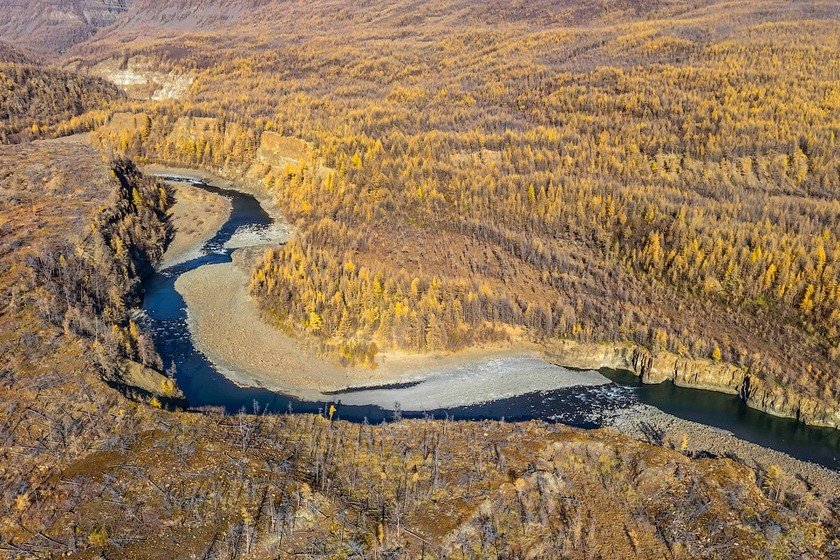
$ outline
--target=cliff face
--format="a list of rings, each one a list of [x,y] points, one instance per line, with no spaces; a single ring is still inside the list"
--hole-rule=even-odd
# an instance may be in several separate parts
[[[765,380],[752,376],[747,376],[741,387],[741,395],[749,406],[779,416],[795,418],[809,425],[836,428],[840,429],[840,409],[830,403],[809,395],[799,395],[786,391],[784,387],[768,384]]]
[[[262,163],[270,165],[278,165],[283,163],[287,160],[296,161],[301,161],[311,154],[311,146],[306,142],[300,139],[292,137],[284,136],[275,132],[267,131],[262,133],[260,146],[257,155],[257,159]]]
[[[222,128],[221,123],[218,119],[210,117],[183,117],[178,119],[168,139],[173,142],[200,142],[209,143],[216,139],[215,137],[222,133]]]
[[[190,72],[160,71],[153,65],[136,57],[124,62],[115,58],[110,58],[102,61],[90,68],[90,72],[122,88],[128,96],[135,99],[150,100],[180,99],[184,96],[194,81],[194,77]]]
[[[281,172],[287,165],[300,163],[311,155],[312,149],[310,145],[301,139],[286,136],[270,131],[264,131],[261,136],[259,146],[255,157],[247,173],[248,177],[262,178],[273,169],[276,172]]]
[[[733,364],[717,362],[705,359],[689,359],[665,352],[654,355],[646,349],[630,343],[592,344],[564,341],[557,347],[551,349],[550,356],[561,364],[572,367],[597,369],[603,367],[630,371],[641,378],[642,383],[654,384],[669,380],[678,386],[721,392],[740,396],[748,406],[776,416],[793,418],[813,426],[840,428],[840,410],[835,406],[812,395],[798,394]]]
[[[46,53],[63,52],[73,45],[89,38],[99,29],[113,23],[132,6],[132,0],[0,0],[0,36],[10,42],[23,44],[37,51]]]

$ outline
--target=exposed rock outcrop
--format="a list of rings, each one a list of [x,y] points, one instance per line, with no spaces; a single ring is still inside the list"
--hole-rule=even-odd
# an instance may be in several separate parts
[[[640,377],[643,383],[656,384],[670,379],[677,386],[721,392],[740,396],[748,406],[776,416],[793,418],[809,425],[834,428],[840,428],[840,410],[836,405],[813,396],[795,393],[789,389],[768,381],[761,376],[737,365],[705,359],[686,358],[666,352],[652,353],[646,349],[631,343],[598,344],[563,341],[551,349],[549,356],[563,366],[598,369],[602,367],[629,371]]]
[[[306,142],[298,138],[286,136],[270,131],[264,131],[261,136],[259,147],[254,160],[247,173],[248,177],[261,177],[273,169],[277,171],[282,170],[286,165],[298,163],[307,159],[312,156],[312,147]]]
[[[108,123],[103,126],[104,129],[111,130],[115,132],[125,131],[128,132],[137,132],[148,129],[151,125],[151,121],[148,115],[144,113],[136,113],[121,112],[114,113]]]
[[[97,64],[89,71],[94,75],[98,76],[120,87],[131,97],[137,99],[150,99],[154,100],[177,99],[182,98],[196,79],[191,73],[171,71],[167,72],[159,71],[141,60],[133,59],[124,64],[116,59],[106,59]]]
[[[30,47],[40,52],[48,53],[65,51],[73,45],[89,38],[98,30],[115,22],[130,9],[134,2],[130,0],[0,0],[0,34],[5,40]]]
[[[177,386],[173,379],[161,373],[154,369],[132,360],[124,360],[118,369],[117,380],[125,385],[130,389],[165,399],[183,399],[183,393]]]
[[[301,139],[282,135],[278,133],[270,131],[264,131],[261,136],[261,141],[257,156],[257,161],[271,165],[276,165],[281,163],[285,160],[300,161],[311,155],[312,149],[310,144]]]
[[[217,135],[222,133],[221,123],[218,119],[210,117],[182,117],[177,120],[167,140],[174,142],[182,142],[186,141],[195,142],[201,141],[208,142],[215,140]]]

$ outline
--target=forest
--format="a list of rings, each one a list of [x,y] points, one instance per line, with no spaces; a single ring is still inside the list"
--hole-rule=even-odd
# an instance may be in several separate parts
[[[106,122],[109,114],[104,109],[109,102],[125,97],[121,89],[107,81],[25,62],[5,62],[6,53],[0,45],[0,143],[16,143],[46,136],[61,136],[89,130]]]
[[[454,350],[476,342],[526,338],[551,346],[553,340],[630,341],[654,352],[731,362],[778,387],[827,402],[837,400],[840,351],[840,201],[838,197],[838,22],[829,5],[808,3],[809,18],[799,18],[801,6],[757,2],[739,7],[739,26],[725,24],[719,9],[664,16],[656,21],[595,22],[599,39],[581,28],[542,28],[536,15],[490,27],[481,14],[455,12],[457,21],[428,24],[408,36],[387,17],[336,41],[323,41],[322,4],[311,7],[317,25],[294,45],[281,24],[293,17],[268,5],[264,10],[279,19],[242,27],[241,42],[212,44],[198,31],[177,51],[165,38],[135,38],[125,52],[158,67],[192,73],[196,81],[183,99],[150,104],[127,103],[122,116],[95,133],[101,145],[143,160],[190,164],[250,177],[273,191],[300,235],[289,246],[269,252],[252,274],[252,288],[271,319],[347,363],[370,363],[375,349]],[[254,165],[263,130],[307,140],[315,149],[301,159]],[[120,34],[106,35],[73,52],[80,67],[97,60]],[[220,64],[206,64],[211,51],[219,54]]]
[[[316,414],[269,414],[258,404],[237,414],[182,407],[149,339],[130,311],[140,294],[139,282],[170,240],[170,190],[138,174],[137,164],[155,162],[200,167],[268,189],[296,230],[291,243],[265,251],[251,271],[250,288],[269,320],[343,363],[375,368],[380,349],[440,353],[482,343],[525,339],[552,348],[558,341],[633,342],[655,353],[738,364],[767,382],[835,408],[840,391],[840,178],[840,22],[836,2],[605,1],[459,2],[391,0],[281,2],[270,0],[0,1],[0,31],[16,45],[0,44],[0,444],[0,558],[477,558],[835,558],[840,547],[840,504],[834,487],[783,465],[712,453],[685,434],[664,434],[644,425],[642,442],[610,429],[584,430],[540,422],[468,422],[429,418],[373,424],[344,422],[341,408]],[[168,79],[189,78],[184,94],[132,99],[107,81],[102,62],[118,72],[151,67]],[[159,389],[132,387],[125,363],[158,372]]]
[[[776,464],[749,467],[734,458],[711,458],[682,438],[655,436],[645,443],[609,430],[587,431],[547,423],[457,422],[448,418],[393,421],[378,425],[343,422],[341,408],[321,414],[268,414],[258,405],[234,415],[212,410],[163,410],[164,402],[109,388],[103,366],[128,358],[152,362],[155,356],[143,356],[142,333],[127,316],[142,271],[157,259],[165,242],[169,191],[139,174],[129,161],[104,158],[80,135],[54,140],[0,147],[0,232],[0,292],[7,305],[0,309],[0,441],[0,558],[243,558],[310,557],[518,558],[534,555],[549,558],[727,557],[748,559],[771,549],[783,557],[831,558],[837,538],[837,500],[819,484],[807,484],[795,473]],[[425,299],[439,287],[424,286],[415,291]],[[685,530],[700,525],[717,527],[714,531]]]

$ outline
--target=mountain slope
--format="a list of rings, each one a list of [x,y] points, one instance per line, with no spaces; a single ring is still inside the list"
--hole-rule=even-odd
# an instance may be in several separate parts
[[[318,555],[444,558],[537,556],[541,558],[754,558],[771,549],[781,557],[831,558],[838,550],[837,477],[811,487],[773,464],[753,469],[729,458],[712,458],[638,442],[609,430],[586,431],[538,422],[523,423],[411,420],[371,426],[311,415],[219,414],[162,410],[166,395],[128,386],[121,376],[101,373],[144,344],[135,326],[103,323],[103,318],[122,318],[138,270],[127,263],[128,255],[159,256],[163,198],[152,182],[135,176],[128,163],[109,164],[79,136],[0,147],[0,296],[10,304],[0,309],[0,397],[3,403],[0,455],[0,549],[8,558],[251,559]],[[97,294],[107,294],[106,312],[91,315]]]
[[[100,28],[113,23],[131,4],[131,0],[0,0],[0,37],[7,41],[24,44],[33,49],[45,53],[62,52],[74,44],[89,38]]]
[[[290,331],[336,358],[352,361],[383,346],[422,353],[523,336],[553,351],[569,347],[590,349],[589,360],[621,354],[646,377],[665,372],[757,400],[750,404],[813,422],[835,415],[840,394],[840,239],[837,120],[840,25],[837,2],[730,1],[726,2],[387,0],[138,0],[132,4],[0,0],[2,35],[51,53],[73,45],[59,61],[78,69],[108,67],[130,81],[134,70],[194,79],[176,95],[145,100],[107,97],[112,88],[55,70],[19,73],[10,90],[27,92],[6,114],[63,119],[83,105],[84,88],[102,92],[108,122],[88,136],[0,145],[0,556],[12,558],[249,559],[298,557],[375,558],[704,558],[837,558],[840,553],[840,493],[837,473],[739,456],[714,457],[704,445],[644,424],[638,428],[654,445],[604,430],[585,431],[541,422],[456,422],[429,418],[370,425],[317,415],[263,414],[258,403],[237,415],[185,409],[146,335],[128,310],[137,299],[139,275],[162,253],[168,237],[168,191],[107,154],[200,167],[257,183],[271,193],[298,230],[294,242],[266,253],[252,276],[253,296]]]
[[[71,72],[29,64],[7,63],[0,61],[0,143],[16,142],[49,134],[75,132],[91,126],[94,121],[103,119],[103,114],[95,115],[90,112],[102,108],[109,103],[124,97],[123,92],[113,84],[99,78],[77,75]]]
[[[554,351],[570,340],[592,350],[586,364],[629,367],[651,382],[673,377],[676,382],[738,394],[754,408],[824,426],[840,426],[840,238],[837,117],[840,10],[835,2],[737,2],[599,3],[591,14],[577,1],[502,5],[466,0],[454,3],[372,0],[350,5],[333,2],[233,2],[156,4],[140,3],[117,24],[71,51],[80,68],[119,61],[194,79],[177,105],[136,108],[151,125],[142,131],[105,127],[98,136],[103,145],[127,150],[134,157],[204,166],[256,180],[275,192],[287,216],[299,223],[299,237],[267,257],[254,277],[253,290],[268,313],[339,360],[362,362],[370,349],[447,350],[520,336]],[[290,172],[283,164],[251,165],[265,132],[304,139],[314,147],[312,159]],[[191,131],[187,115],[205,118],[202,130]],[[161,22],[158,9],[172,10]]]

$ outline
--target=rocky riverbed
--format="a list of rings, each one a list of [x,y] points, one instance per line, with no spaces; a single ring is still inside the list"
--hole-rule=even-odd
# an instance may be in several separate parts
[[[764,472],[773,465],[778,467],[795,479],[803,481],[823,496],[840,496],[840,473],[816,464],[796,459],[784,453],[742,440],[723,430],[678,418],[646,404],[639,404],[607,413],[604,420],[605,425],[630,436],[658,445],[669,446],[689,454],[700,455],[707,454],[732,458]]]
[[[446,355],[387,353],[376,368],[362,367],[342,368],[317,355],[263,320],[258,307],[247,291],[247,274],[234,263],[203,266],[180,276],[174,285],[187,304],[189,329],[197,348],[213,362],[222,373],[238,384],[264,387],[311,400],[331,400],[323,393],[364,386],[368,389],[341,394],[340,399],[346,404],[364,405],[371,404],[391,409],[398,401],[404,410],[428,410],[473,404],[532,392],[575,386],[607,384],[609,380],[596,372],[568,370],[545,361],[524,346],[505,348],[481,349]],[[371,387],[407,383],[412,386],[386,389]]]

